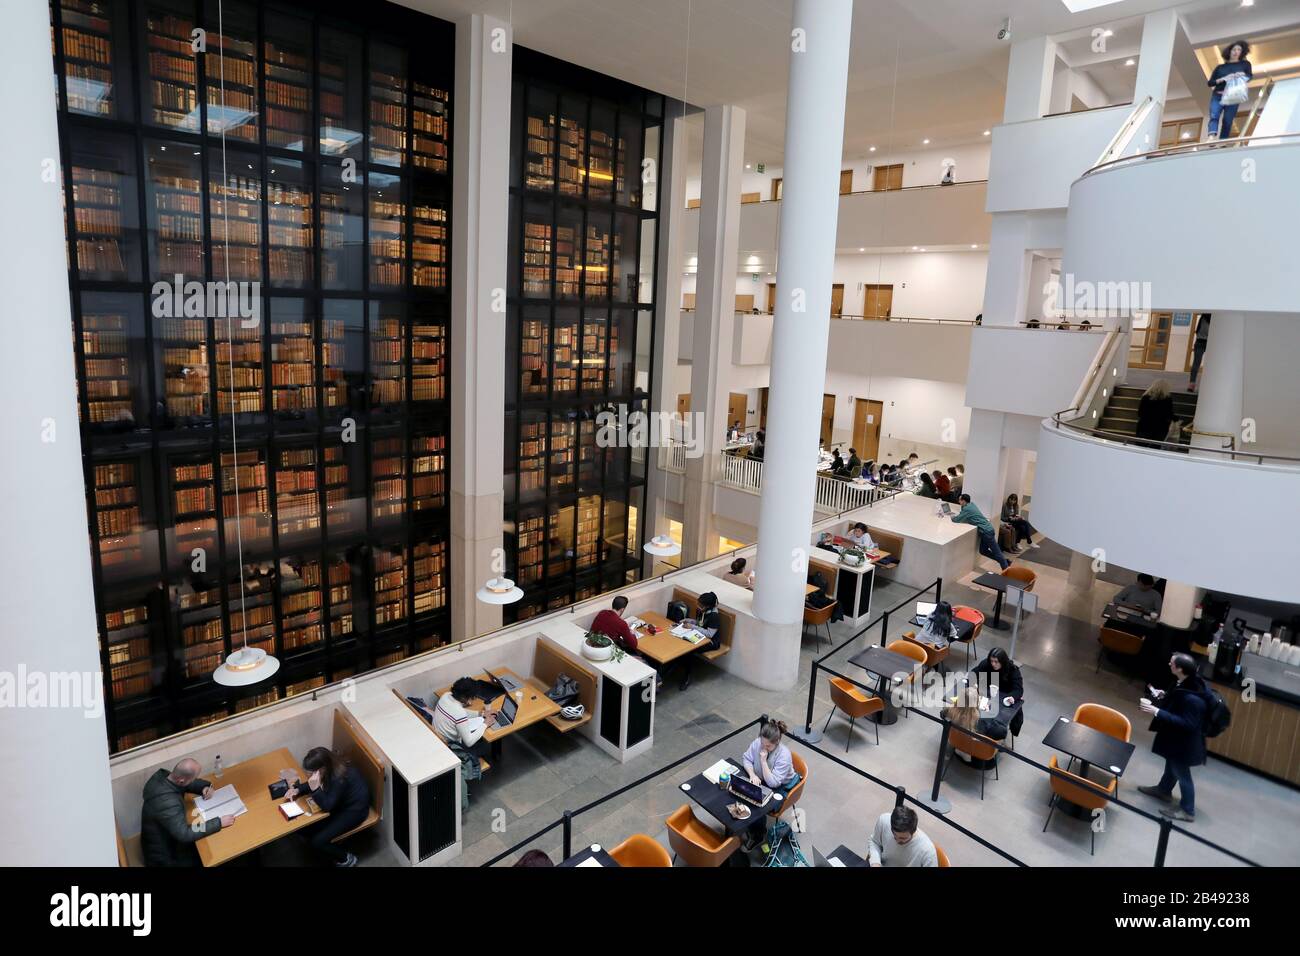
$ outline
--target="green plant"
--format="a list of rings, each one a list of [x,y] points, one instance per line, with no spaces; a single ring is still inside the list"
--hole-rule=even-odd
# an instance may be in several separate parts
[[[622,647],[618,645],[608,636],[599,632],[589,631],[585,636],[585,643],[589,646],[597,648],[613,647],[612,661],[621,662],[625,656],[625,652]]]

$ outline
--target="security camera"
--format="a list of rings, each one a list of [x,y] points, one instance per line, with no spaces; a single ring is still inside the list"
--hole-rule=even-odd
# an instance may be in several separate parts
[[[1009,41],[1012,35],[1011,24],[1011,19],[1007,18],[995,37],[1000,41]]]

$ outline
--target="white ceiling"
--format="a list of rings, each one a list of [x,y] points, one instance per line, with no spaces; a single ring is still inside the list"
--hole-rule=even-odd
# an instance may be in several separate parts
[[[1171,6],[1168,0],[1123,0],[1085,13],[1071,14],[1060,0],[855,0],[844,148],[846,159],[866,156],[869,144],[886,149],[915,148],[927,137],[935,147],[982,140],[982,131],[1001,120],[1009,43],[995,39],[1005,17],[1012,17],[1013,39],[1078,32],[1078,39],[1066,43],[1063,59],[1084,58],[1093,25],[1116,29],[1109,48],[1114,54],[1097,62],[1097,81],[1108,90],[1125,82],[1113,59],[1130,45],[1135,56],[1141,15]],[[746,162],[781,164],[792,0],[401,0],[403,5],[452,20],[470,13],[486,13],[512,23],[514,42],[698,105],[733,103],[747,110]],[[1197,45],[1233,35],[1245,19],[1262,24],[1278,19],[1300,20],[1296,0],[1256,0],[1255,6],[1243,11],[1238,0],[1204,0],[1180,8]]]

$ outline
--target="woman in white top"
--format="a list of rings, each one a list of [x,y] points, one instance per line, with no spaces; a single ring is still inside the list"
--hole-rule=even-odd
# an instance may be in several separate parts
[[[854,546],[865,551],[876,549],[877,545],[871,537],[866,525],[860,522],[852,526],[848,531],[847,536]]]
[[[729,572],[724,575],[724,580],[752,590],[754,576],[753,572],[746,572],[747,561],[743,558],[737,558],[731,563]]]

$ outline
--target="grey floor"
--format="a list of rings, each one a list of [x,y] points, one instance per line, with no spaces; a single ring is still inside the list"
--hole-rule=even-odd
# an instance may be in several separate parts
[[[471,806],[464,818],[464,851],[456,865],[479,865],[562,816],[686,755],[764,713],[778,716],[794,727],[803,725],[812,659],[820,654],[811,638],[804,641],[801,683],[791,691],[767,693],[708,665],[697,666],[691,687],[683,693],[671,679],[657,697],[654,747],[648,754],[622,765],[576,734],[561,735],[543,725],[508,738],[502,760],[471,792]],[[1150,753],[1151,735],[1137,705],[1144,683],[1109,663],[1096,675],[1096,620],[1116,585],[1100,582],[1083,591],[1067,586],[1065,572],[1036,564],[1041,610],[1022,625],[1015,654],[1027,682],[1026,721],[1016,751],[1044,764],[1051,753],[1040,742],[1052,722],[1086,700],[1113,706],[1131,717],[1137,750],[1120,783],[1120,798],[1154,812],[1161,804],[1136,792],[1137,785],[1156,781],[1164,762]],[[1121,807],[1109,810],[1090,857],[1088,824],[1057,812],[1043,834],[1049,790],[1044,773],[1005,755],[981,802],[979,775],[963,765],[952,766],[942,790],[954,806],[949,818],[1033,866],[1148,866],[1154,859],[1159,826]],[[1300,824],[1296,791],[1213,758],[1195,772],[1198,815],[1190,830],[1265,865],[1300,864]],[[814,845],[826,853],[842,843],[862,852],[876,817],[892,806],[892,793],[804,748],[810,774],[801,803],[807,830],[798,837],[809,858]],[[610,848],[634,833],[647,833],[667,845],[664,817],[689,800],[678,785],[722,756],[738,756],[753,736],[748,731],[728,743],[585,813],[575,820],[573,847],[597,843]],[[871,728],[859,726],[846,757],[847,721],[836,718],[819,747],[917,795],[929,792],[939,740],[939,726],[915,715],[880,729],[879,747]],[[922,826],[957,865],[1008,865],[1005,860],[948,826],[922,814]],[[1215,850],[1174,833],[1169,846],[1167,865],[1226,866],[1239,864]],[[946,582],[943,597],[992,613],[993,594],[981,588]],[[875,590],[874,613],[905,600],[911,589],[881,581]],[[352,846],[368,866],[394,863],[377,839]],[[814,722],[819,728],[831,711],[823,677],[818,683]],[[532,844],[558,861],[562,838],[558,828]],[[865,642],[863,638],[827,663],[861,680],[844,660]],[[986,628],[978,644],[981,653],[1008,637]],[[890,637],[909,629],[902,613],[890,627]],[[836,643],[852,636],[850,627],[834,624]],[[879,642],[879,626],[868,637]]]

